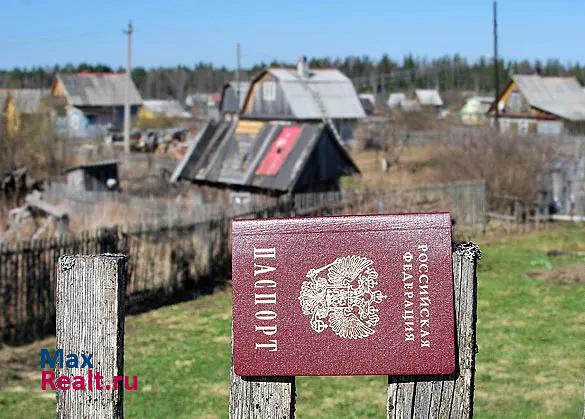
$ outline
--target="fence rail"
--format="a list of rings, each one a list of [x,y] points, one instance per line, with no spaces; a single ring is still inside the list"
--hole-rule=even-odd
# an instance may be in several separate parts
[[[451,210],[460,225],[482,225],[485,220],[485,182],[476,181],[388,191],[341,195],[336,193],[308,194],[272,206],[256,207],[240,207],[240,212],[216,212],[213,218],[202,221],[184,223],[174,220],[165,224],[144,224],[127,227],[102,228],[92,232],[52,239],[33,240],[12,245],[0,245],[0,342],[19,343],[36,339],[55,332],[55,295],[56,267],[59,256],[65,254],[87,254],[122,253],[128,256],[128,272],[125,297],[127,312],[136,312],[210,291],[228,280],[231,266],[230,225],[233,218],[264,218],[303,215],[322,215],[402,211]]]

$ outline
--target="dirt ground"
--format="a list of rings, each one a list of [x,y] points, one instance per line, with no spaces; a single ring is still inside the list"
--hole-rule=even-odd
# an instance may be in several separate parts
[[[384,188],[409,187],[440,182],[438,170],[433,159],[432,147],[428,146],[412,146],[404,149],[397,164],[390,167],[386,173],[381,170],[382,166],[381,159],[383,155],[381,151],[375,150],[353,150],[349,153],[361,171],[361,176],[356,176],[355,181],[355,187],[363,187],[375,189]]]
[[[540,270],[528,272],[527,275],[534,278],[538,278],[555,284],[561,286],[571,283],[578,283],[585,284],[585,261],[557,267],[550,270]]]

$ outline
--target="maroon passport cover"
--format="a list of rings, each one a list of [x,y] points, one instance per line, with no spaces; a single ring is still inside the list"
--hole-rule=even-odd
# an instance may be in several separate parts
[[[455,371],[456,361],[451,245],[451,221],[448,213],[413,214],[249,220],[234,221],[232,227],[233,329],[233,352],[235,373],[242,376],[451,374]]]

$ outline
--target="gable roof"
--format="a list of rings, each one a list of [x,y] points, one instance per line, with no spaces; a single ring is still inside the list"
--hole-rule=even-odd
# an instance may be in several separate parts
[[[324,116],[312,92],[321,98],[327,117],[335,119],[354,119],[366,117],[365,113],[351,80],[337,69],[310,69],[307,76],[299,76],[296,69],[280,68],[270,68],[260,73],[252,82],[252,86],[259,81],[268,73],[278,80],[295,118],[300,119],[320,119]],[[246,103],[251,99],[252,88],[246,97]]]
[[[76,74],[57,74],[56,79],[61,83],[69,105],[76,106],[123,106],[125,102],[126,84],[130,81],[129,98],[130,105],[138,105],[142,103],[142,99],[132,80],[128,80],[126,73],[80,73]]]
[[[585,120],[585,92],[575,77],[542,77],[539,75],[515,75],[511,78],[531,106],[541,110],[558,116],[565,119],[576,121]]]
[[[443,101],[438,91],[434,89],[416,89],[415,92],[416,97],[421,106],[443,106]]]
[[[192,117],[191,113],[187,112],[183,107],[179,101],[175,100],[164,100],[151,99],[142,101],[143,109],[154,114],[160,114],[165,116],[169,118],[188,118]]]
[[[323,181],[335,179],[344,174],[360,172],[347,153],[337,142],[327,126],[321,123],[311,122],[292,124],[281,121],[266,122],[251,120],[228,121],[223,120],[218,123],[208,122],[173,173],[171,181],[184,179],[199,183],[221,184],[236,188],[269,190],[281,193]]]
[[[4,110],[8,101],[12,101],[18,113],[25,114],[36,114],[42,112],[42,99],[49,95],[49,90],[45,89],[38,89],[25,88],[21,89],[4,89],[0,90],[0,110]]]

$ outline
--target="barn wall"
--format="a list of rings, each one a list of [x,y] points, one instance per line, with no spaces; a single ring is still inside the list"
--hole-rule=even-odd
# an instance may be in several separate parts
[[[279,81],[270,75],[267,75],[252,85],[251,94],[245,107],[244,116],[258,118],[290,118],[294,117],[293,113]],[[275,87],[271,95],[270,89],[272,90],[271,86]]]

